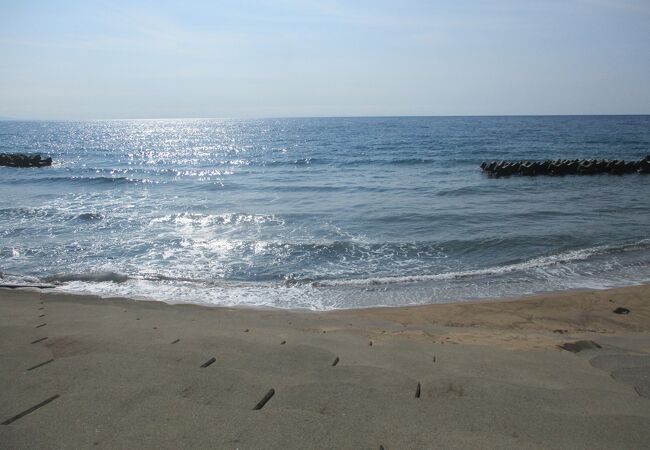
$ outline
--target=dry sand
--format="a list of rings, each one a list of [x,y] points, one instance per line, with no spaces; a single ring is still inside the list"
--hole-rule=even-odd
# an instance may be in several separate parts
[[[348,448],[352,449],[515,448],[650,448],[650,287],[642,286],[606,291],[556,294],[506,301],[342,311],[323,313],[215,308],[49,293],[33,289],[0,289],[0,423],[0,448],[172,448],[277,449]],[[560,349],[558,345],[579,342],[572,351]],[[629,308],[629,314],[614,314],[614,308]]]

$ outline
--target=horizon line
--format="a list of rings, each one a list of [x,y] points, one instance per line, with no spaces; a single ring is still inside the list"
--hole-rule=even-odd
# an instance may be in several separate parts
[[[119,118],[115,117],[107,118],[30,118],[0,117],[0,121],[31,122],[80,122],[103,121],[135,121],[140,120],[144,121],[165,120],[275,120],[298,119],[333,119],[337,118],[341,119],[382,118],[433,118],[490,117],[595,117],[618,116],[649,116],[650,112],[646,113],[605,113],[583,114],[575,113],[543,114],[445,114],[438,115],[434,114],[377,115],[316,115],[294,116],[242,116],[208,117],[189,116],[185,117],[123,117]]]

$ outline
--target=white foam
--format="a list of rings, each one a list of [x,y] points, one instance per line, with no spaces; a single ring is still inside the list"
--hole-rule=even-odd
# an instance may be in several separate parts
[[[127,275],[116,272],[108,271],[103,271],[101,272],[79,273],[59,274],[48,277],[45,280],[49,282],[68,282],[75,281],[92,282],[96,283],[105,282],[122,283],[126,282],[129,278]]]
[[[622,246],[600,246],[584,249],[575,250],[558,254],[533,258],[524,262],[501,266],[490,267],[481,269],[433,274],[402,276],[373,277],[358,279],[325,280],[312,283],[314,287],[337,286],[352,286],[375,285],[451,280],[463,278],[498,275],[554,266],[560,264],[585,260],[596,255],[619,251],[624,251],[646,247],[650,242],[648,238],[636,243]]]

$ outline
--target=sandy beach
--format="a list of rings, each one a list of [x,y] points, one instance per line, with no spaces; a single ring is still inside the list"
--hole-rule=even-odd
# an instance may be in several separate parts
[[[647,448],[650,443],[650,287],[641,286],[606,291],[563,293],[506,301],[336,311],[324,313],[203,307],[63,294],[27,289],[0,289],[0,422],[0,448],[357,448],[381,449],[478,448]],[[614,314],[615,308],[626,308],[628,314]]]
[[[650,65],[650,0],[377,2],[332,0],[113,2],[0,1],[0,445],[0,449],[223,449],[227,450],[650,449]]]

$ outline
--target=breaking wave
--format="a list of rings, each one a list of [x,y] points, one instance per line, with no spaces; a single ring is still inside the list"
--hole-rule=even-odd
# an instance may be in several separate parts
[[[62,283],[76,281],[89,282],[104,282],[125,283],[130,277],[121,273],[109,271],[104,272],[74,273],[53,275],[44,278],[44,281],[52,283]]]
[[[614,254],[629,251],[650,249],[650,238],[635,243],[612,246],[601,246],[590,248],[570,251],[553,255],[537,257],[523,262],[505,265],[472,270],[451,272],[435,274],[431,274],[400,276],[372,277],[357,279],[324,280],[311,282],[314,287],[337,286],[355,286],[426,282],[431,281],[452,280],[456,279],[500,275],[516,272],[529,271],[579,261],[584,261],[595,256]]]

